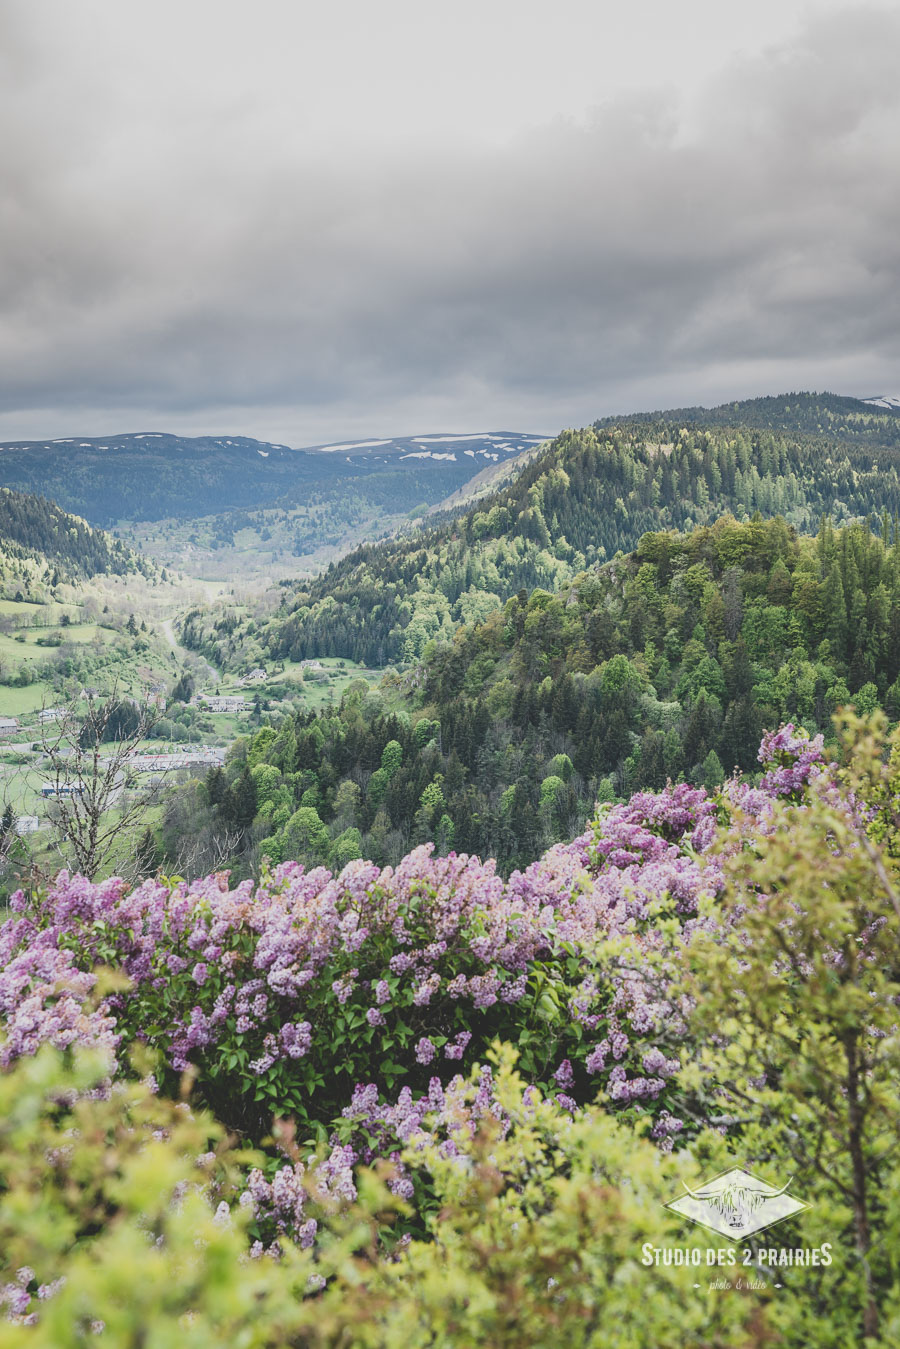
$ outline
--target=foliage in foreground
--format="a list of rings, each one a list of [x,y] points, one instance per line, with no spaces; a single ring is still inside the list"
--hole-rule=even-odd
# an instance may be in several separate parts
[[[361,1349],[544,1345],[628,1349],[761,1349],[766,1346],[862,1344],[854,1254],[835,1240],[835,1209],[826,1183],[804,1176],[805,1194],[817,1206],[777,1238],[787,1245],[833,1243],[834,1265],[775,1269],[754,1262],[772,1235],[753,1243],[754,1263],[713,1264],[720,1241],[685,1223],[664,1207],[672,1196],[730,1162],[729,1146],[715,1130],[700,1136],[692,1153],[662,1154],[632,1129],[596,1108],[571,1117],[523,1085],[509,1050],[495,1055],[496,1097],[503,1119],[487,1119],[451,1159],[428,1141],[412,1137],[406,1156],[429,1169],[438,1204],[425,1238],[399,1238],[405,1207],[385,1186],[386,1168],[358,1170],[352,1204],[326,1197],[318,1205],[318,1241],[303,1246],[282,1235],[275,1255],[247,1253],[254,1228],[252,1206],[235,1202],[253,1157],[235,1151],[213,1118],[147,1093],[146,1083],[107,1085],[108,1059],[79,1049],[67,1063],[49,1047],[0,1077],[0,1197],[0,1348],[112,1346],[357,1346]],[[900,1322],[896,1282],[878,1289],[881,1323],[864,1342],[872,1347],[894,1345]],[[881,1236],[895,1239],[900,1221],[900,1173],[895,1163],[884,1198]],[[698,1264],[646,1263],[646,1250],[696,1251]],[[772,1174],[763,1136],[746,1159]]]
[[[724,1349],[764,1344],[765,1315],[754,1298],[694,1296],[694,1271],[669,1266],[648,1270],[640,1264],[642,1242],[658,1246],[678,1239],[677,1222],[663,1206],[684,1173],[677,1164],[599,1111],[573,1121],[552,1104],[530,1098],[505,1054],[497,1068],[498,1096],[516,1126],[505,1139],[498,1124],[481,1130],[458,1161],[430,1160],[441,1211],[428,1240],[403,1241],[389,1253],[379,1237],[399,1207],[375,1172],[361,1172],[356,1204],[324,1214],[315,1250],[282,1240],[280,1257],[247,1257],[248,1209],[225,1207],[245,1160],[230,1150],[215,1120],[147,1094],[141,1086],[102,1088],[108,1063],[81,1050],[66,1069],[58,1053],[47,1049],[0,1078],[0,1296],[8,1317],[0,1326],[1,1349],[30,1345],[67,1349],[90,1344],[124,1346],[427,1346],[618,1345],[636,1349],[679,1349],[688,1343]]]
[[[900,1332],[900,1092],[900,902],[896,882],[900,808],[897,743],[884,752],[883,724],[849,720],[841,763],[823,763],[820,745],[784,729],[765,740],[768,770],[759,789],[732,787],[714,800],[684,787],[606,813],[578,854],[557,850],[543,876],[538,926],[528,927],[529,904],[509,907],[522,878],[500,886],[487,908],[459,906],[467,891],[455,872],[439,896],[411,885],[389,925],[399,946],[421,951],[406,924],[424,906],[434,922],[449,914],[457,956],[473,934],[459,914],[487,913],[508,925],[475,935],[558,942],[565,959],[594,950],[599,1012],[570,998],[546,1024],[548,1037],[597,1014],[592,1037],[617,1016],[626,1033],[621,1062],[607,1033],[610,1071],[587,1075],[586,1061],[564,1061],[540,1093],[534,1059],[522,1054],[525,1082],[516,1079],[509,1051],[493,1054],[483,1040],[465,1055],[472,1069],[448,1083],[431,1055],[426,1087],[407,1056],[408,1085],[395,1100],[374,1082],[359,1085],[314,1159],[285,1120],[258,1156],[234,1155],[212,1119],[146,1097],[146,1089],[127,1085],[126,1040],[140,1038],[128,1006],[168,986],[152,955],[177,926],[206,915],[203,942],[215,941],[216,892],[225,906],[244,902],[220,887],[184,889],[142,928],[132,906],[120,910],[120,935],[108,918],[127,897],[115,886],[60,889],[67,908],[21,918],[3,973],[8,1071],[0,1080],[9,1122],[0,1127],[0,1236],[7,1303],[14,1316],[32,1314],[31,1293],[73,1268],[75,1289],[97,1290],[75,1305],[69,1282],[59,1291],[60,1344],[77,1343],[89,1319],[119,1321],[110,1343],[168,1343],[170,1320],[196,1310],[197,1342],[331,1344],[798,1345],[896,1344]],[[790,1188],[812,1208],[747,1243],[751,1264],[714,1269],[727,1288],[708,1290],[707,1246],[726,1245],[666,1212],[664,1203],[734,1163]],[[118,1043],[119,1071],[108,1091],[89,1090],[101,1070],[63,1091],[42,1040],[64,1045]],[[273,933],[320,934],[325,963],[365,949],[359,904],[345,926],[314,928],[336,899],[326,904],[292,904]],[[98,985],[94,1007],[84,1005],[98,972],[79,968],[66,936],[79,925],[110,947],[91,949],[94,966],[111,960],[130,931],[131,998]],[[633,1089],[643,1036],[659,1034],[658,1008],[679,1016],[680,1059],[657,1090]],[[129,1295],[105,1273],[118,1223],[135,1270],[148,1260],[148,1301],[134,1294],[143,1329],[132,1329]],[[54,1246],[35,1216],[57,1185],[73,1209],[88,1191],[90,1218],[52,1221]],[[768,1248],[824,1248],[831,1252],[825,1265],[772,1266]],[[118,1198],[131,1166],[154,1189],[145,1218]],[[641,1263],[646,1247],[697,1250],[704,1269]],[[230,1260],[240,1286],[220,1308],[204,1292]],[[179,1046],[209,1093],[207,1044]],[[254,976],[262,936],[224,963]],[[173,1172],[154,1149],[187,1128]],[[294,973],[315,966],[315,941],[304,958],[261,967]],[[201,1244],[182,1238],[175,1186]],[[248,1244],[282,1254],[240,1263]],[[284,1083],[310,1051],[281,1059]],[[255,1299],[259,1315],[249,1331],[240,1317]],[[727,1289],[748,1272],[760,1283],[752,1289]],[[443,996],[442,950],[431,963]],[[363,893],[385,899],[383,875]],[[316,973],[287,998],[297,1007]],[[72,1162],[93,1138],[90,1163]],[[333,1069],[348,1051],[345,1042],[333,1050]],[[490,888],[483,874],[469,899]],[[546,975],[547,959],[524,964]],[[238,930],[253,932],[252,908]]]
[[[731,1132],[751,1156],[775,1156],[817,1202],[810,1222],[833,1244],[842,1293],[825,1328],[817,1324],[816,1299],[797,1307],[797,1325],[806,1314],[810,1343],[835,1346],[878,1333],[889,1320],[896,1336],[900,1311],[900,1026],[900,892],[895,859],[900,829],[900,737],[893,735],[889,757],[883,753],[883,718],[866,725],[851,716],[839,727],[845,752],[842,764],[815,774],[806,790],[793,790],[775,809],[765,828],[723,859],[727,888],[720,922],[696,931],[689,953],[692,1032],[698,1060],[682,1077],[716,1082],[716,1098],[734,1124]]]

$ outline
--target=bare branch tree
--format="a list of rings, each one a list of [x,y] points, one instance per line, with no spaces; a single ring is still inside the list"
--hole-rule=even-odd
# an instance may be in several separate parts
[[[216,831],[207,827],[197,832],[183,837],[179,842],[176,856],[175,873],[189,879],[217,871],[231,864],[243,841],[243,830]]]
[[[145,820],[149,802],[143,794],[128,790],[135,777],[134,753],[139,744],[149,733],[161,714],[153,703],[120,696],[116,687],[104,698],[95,690],[84,691],[85,712],[79,714],[75,701],[58,709],[55,720],[41,722],[41,746],[49,774],[41,792],[53,802],[51,817],[55,845],[63,861],[91,879],[116,855],[127,864],[127,854],[135,851],[137,831]]]

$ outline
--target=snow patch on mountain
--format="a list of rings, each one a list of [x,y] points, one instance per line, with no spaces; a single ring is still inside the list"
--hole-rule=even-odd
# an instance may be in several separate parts
[[[316,447],[319,453],[329,453],[337,451],[344,451],[363,448],[378,447],[388,445],[392,443],[390,439],[383,439],[379,440],[371,440],[359,442],[335,444]]]
[[[426,450],[424,451],[413,451],[402,454],[398,457],[402,460],[413,458],[420,459],[430,458],[436,460],[443,460],[456,462],[456,454],[452,452],[439,452]]]
[[[474,433],[463,435],[421,436],[413,437],[412,440],[416,443],[422,444],[441,443],[447,443],[487,439],[494,440],[493,436],[489,434]]]

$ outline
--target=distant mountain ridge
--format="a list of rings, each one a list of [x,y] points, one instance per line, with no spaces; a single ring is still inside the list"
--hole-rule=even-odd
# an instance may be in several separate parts
[[[39,493],[104,528],[125,520],[142,521],[210,515],[229,510],[278,505],[288,506],[349,489],[377,499],[384,493],[378,479],[390,480],[386,498],[398,509],[426,508],[452,494],[486,465],[511,459],[543,438],[516,432],[437,434],[339,443],[295,449],[283,444],[239,436],[183,436],[149,431],[102,437],[76,437],[0,443],[0,484],[22,492]]]
[[[437,461],[451,461],[459,459],[486,460],[495,463],[512,457],[551,438],[516,432],[488,432],[484,433],[434,434],[350,442],[341,442],[305,447],[305,452],[340,453],[354,457],[378,458],[421,459],[431,458]]]

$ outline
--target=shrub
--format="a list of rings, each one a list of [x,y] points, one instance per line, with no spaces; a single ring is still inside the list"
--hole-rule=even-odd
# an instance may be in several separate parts
[[[423,1092],[438,1063],[472,1062],[495,1037],[515,1043],[533,1080],[560,1092],[566,1103],[586,1102],[604,1085],[617,1102],[644,1110],[660,1099],[675,1068],[683,1018],[619,953],[619,938],[640,929],[651,946],[662,938],[655,925],[666,914],[678,922],[695,911],[699,891],[720,886],[718,873],[687,854],[713,837],[712,802],[699,792],[678,788],[609,812],[592,832],[503,883],[490,864],[463,856],[433,857],[430,844],[416,850],[394,870],[352,861],[338,877],[289,862],[230,891],[222,874],[190,884],[148,880],[133,890],[117,879],[95,884],[64,872],[34,905],[13,899],[21,914],[0,931],[0,1006],[15,1027],[27,1002],[29,1033],[11,1039],[7,1055],[30,1051],[41,1038],[68,1044],[74,1011],[61,1023],[56,988],[62,976],[89,982],[97,965],[107,964],[129,977],[130,992],[108,997],[94,1016],[114,1024],[118,1043],[144,1042],[163,1051],[170,1086],[190,1062],[205,1098],[223,1118],[258,1135],[276,1108],[296,1115],[302,1126],[323,1136],[361,1080],[389,1093],[402,1084]]]
[[[28,905],[20,894],[10,904],[20,915],[0,929],[0,1013],[10,1019],[6,1058],[33,1050],[43,1039],[64,1046],[76,1038],[147,1044],[163,1053],[163,1079],[171,1088],[190,1063],[204,1098],[224,1120],[259,1137],[275,1110],[292,1113],[308,1137],[325,1137],[360,1082],[389,1094],[404,1086],[422,1094],[441,1063],[457,1069],[478,1059],[494,1038],[514,1043],[529,1078],[573,1109],[604,1089],[617,1107],[678,1116],[679,1093],[667,1085],[677,1070],[685,1027],[683,1011],[667,994],[668,966],[685,923],[689,931],[701,899],[719,894],[723,884],[722,860],[710,847],[716,836],[716,799],[683,784],[604,810],[590,831],[503,882],[490,863],[464,856],[433,857],[430,844],[413,851],[395,870],[353,861],[337,877],[288,862],[230,891],[223,873],[190,884],[151,879],[134,889],[115,879],[95,884],[62,871],[51,889]],[[776,765],[766,779],[772,792],[798,791],[821,757],[821,747],[786,731],[768,742],[764,752]],[[129,992],[110,995],[80,1024],[77,1009],[100,965],[108,965],[130,980]],[[757,815],[771,811],[772,796],[731,783],[731,796]]]
[[[738,1297],[710,1301],[686,1295],[693,1271],[640,1268],[641,1244],[680,1240],[679,1223],[663,1206],[680,1181],[677,1166],[600,1112],[572,1122],[564,1112],[523,1089],[508,1052],[497,1063],[497,1095],[504,1117],[463,1138],[456,1156],[447,1158],[425,1137],[410,1145],[426,1155],[440,1211],[426,1240],[384,1241],[405,1207],[372,1171],[359,1171],[352,1205],[320,1193],[315,1245],[280,1234],[277,1258],[246,1252],[257,1220],[253,1205],[236,1197],[263,1188],[249,1158],[229,1147],[214,1119],[149,1093],[146,1084],[103,1086],[111,1064],[102,1054],[78,1051],[66,1067],[60,1054],[47,1048],[0,1078],[0,1298],[7,1316],[0,1324],[1,1349],[80,1349],[92,1343],[119,1347],[153,1344],[284,1346],[414,1349],[418,1346],[607,1345],[611,1325],[622,1349],[677,1349],[698,1342],[724,1349],[747,1343],[745,1327],[765,1328],[759,1309]],[[479,1087],[473,1082],[459,1102],[462,1113],[473,1104]],[[292,1190],[286,1182],[277,1189],[280,1201]]]

